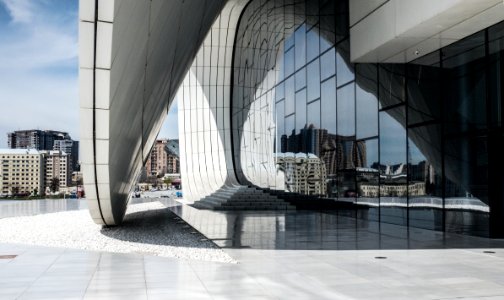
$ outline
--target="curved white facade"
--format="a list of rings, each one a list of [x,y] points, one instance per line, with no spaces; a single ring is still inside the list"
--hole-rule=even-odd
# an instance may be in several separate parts
[[[116,225],[122,221],[130,192],[142,166],[148,155],[167,113],[169,106],[211,26],[221,11],[226,1],[212,0],[175,0],[171,1],[157,0],[152,1],[142,0],[81,0],[79,9],[80,81],[81,157],[85,188],[92,217],[97,224]]]
[[[185,199],[203,208],[258,208],[273,196],[301,207],[352,203],[351,215],[385,223],[482,235],[502,235],[502,187],[499,181],[502,163],[500,145],[503,115],[501,61],[504,37],[504,23],[492,25],[502,19],[502,6],[495,0],[487,0],[470,5],[468,0],[399,1],[299,0],[80,0],[80,74],[82,170],[92,218],[99,224],[116,225],[122,221],[133,185],[151,149],[171,103],[178,92],[181,166]],[[462,211],[449,205],[455,199],[476,200],[495,209]],[[439,199],[444,204],[420,207],[415,203],[424,199]],[[456,38],[445,35],[457,32]]]

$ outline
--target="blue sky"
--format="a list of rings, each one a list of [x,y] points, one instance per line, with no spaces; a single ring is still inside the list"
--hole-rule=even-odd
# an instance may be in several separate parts
[[[48,129],[66,131],[75,139],[79,139],[78,63],[78,0],[0,0],[0,148],[7,148],[7,132],[23,129]],[[175,104],[159,136],[172,138],[178,136]]]

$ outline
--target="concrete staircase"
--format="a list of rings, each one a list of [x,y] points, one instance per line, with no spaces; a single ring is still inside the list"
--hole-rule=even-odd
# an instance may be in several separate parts
[[[199,209],[203,209],[229,211],[258,210],[296,210],[295,206],[288,203],[276,196],[254,187],[248,186],[234,186],[230,187],[223,187],[212,194],[200,200],[195,202],[192,206]]]

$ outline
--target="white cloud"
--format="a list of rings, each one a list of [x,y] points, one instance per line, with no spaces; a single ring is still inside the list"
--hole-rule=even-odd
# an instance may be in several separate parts
[[[27,0],[1,0],[1,3],[3,3],[11,16],[14,23],[27,23],[31,22],[33,18],[33,14],[34,10],[33,1]]]
[[[78,139],[78,85],[77,74],[78,66],[77,27],[78,21],[76,9],[77,5],[63,5],[71,2],[36,0],[0,0],[0,9],[6,8],[11,18],[9,23],[0,24],[0,148],[6,147],[6,133],[13,130],[35,128],[68,131],[74,139]],[[76,4],[76,0],[71,3]]]

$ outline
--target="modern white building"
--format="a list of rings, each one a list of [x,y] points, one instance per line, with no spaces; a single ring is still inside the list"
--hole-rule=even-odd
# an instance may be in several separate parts
[[[85,186],[92,218],[99,224],[116,225],[121,223],[134,184],[150,152],[173,99],[179,97],[180,164],[185,198],[194,203],[225,187],[250,186],[271,190],[285,190],[287,176],[277,170],[274,154],[290,147],[314,154],[326,164],[326,187],[321,189],[328,198],[357,204],[365,212],[360,215],[376,221],[492,237],[504,237],[503,136],[503,97],[504,3],[500,0],[182,0],[81,0],[79,8],[81,156]],[[377,206],[369,207],[360,204],[357,191],[363,180],[373,182],[373,190],[379,191],[387,165],[404,165],[405,204],[397,207],[406,211],[391,219],[394,208],[380,206],[381,192],[369,192]],[[408,206],[408,201],[420,193],[445,200],[471,195],[489,207],[489,212],[456,210],[437,205],[431,209],[441,209],[440,217],[417,221],[409,216],[424,216],[418,208]],[[379,173],[360,176],[359,169],[376,169]],[[427,165],[433,168],[425,178],[420,175]],[[412,183],[422,186],[426,188],[407,190]]]

